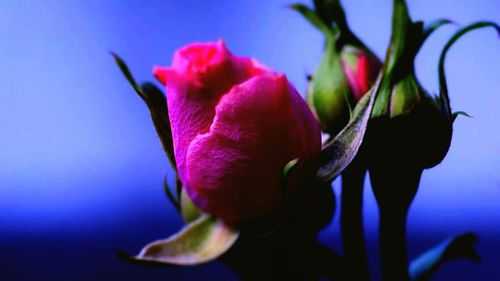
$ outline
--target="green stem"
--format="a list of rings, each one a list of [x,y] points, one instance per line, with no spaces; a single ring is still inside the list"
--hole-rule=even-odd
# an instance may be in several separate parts
[[[381,211],[380,212],[380,245],[382,260],[381,258],[382,276],[382,280],[386,281],[395,280],[402,281],[409,280],[408,261],[406,245],[406,212],[393,212],[389,210]]]
[[[272,281],[277,280],[306,280],[310,281],[329,280],[346,280],[344,270],[344,265],[342,259],[329,249],[319,244],[317,240],[317,236],[313,233],[303,233],[293,228],[278,229],[277,232],[262,236],[247,232],[242,232],[242,235],[235,245],[222,257],[221,261],[238,276],[240,280],[247,280],[251,281],[256,280]]]
[[[422,170],[419,168],[405,166],[402,162],[395,165],[381,165],[370,170],[370,176],[374,193],[378,204],[380,215],[380,226],[379,224],[382,276],[382,280],[387,281],[397,280],[400,281],[405,281],[409,280],[407,249],[406,244],[406,223],[408,210],[415,196],[417,191]]]
[[[351,277],[356,280],[370,280],[369,268],[367,259],[363,225],[363,190],[366,171],[365,167],[360,159],[356,158],[342,174],[341,212],[341,231],[344,255],[348,268]]]

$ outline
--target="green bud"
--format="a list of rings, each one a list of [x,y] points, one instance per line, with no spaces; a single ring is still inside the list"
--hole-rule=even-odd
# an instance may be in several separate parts
[[[348,82],[344,74],[339,52],[336,50],[335,41],[332,39],[328,39],[326,45],[325,53],[317,70],[310,83],[307,101],[318,119],[321,126],[322,130],[333,135],[337,133],[346,125],[350,118],[351,110],[355,104],[355,99],[350,93]]]
[[[326,39],[324,54],[318,67],[310,82],[306,99],[317,118],[323,131],[335,136],[348,122],[352,115],[352,110],[360,99],[366,94],[373,84],[380,69],[381,64],[377,57],[352,33],[347,24],[342,6],[338,0],[331,0],[327,1],[319,0],[314,2],[314,11],[303,5],[298,4],[290,6],[305,17],[308,21],[322,32]]]
[[[452,127],[456,114],[451,112],[444,70],[444,59],[449,48],[463,35],[469,31],[484,27],[495,27],[500,34],[500,29],[497,24],[490,22],[481,22],[472,24],[461,29],[451,38],[442,51],[439,62],[440,97],[433,97],[426,92],[417,81],[414,70],[414,60],[421,47],[430,34],[441,26],[451,22],[447,20],[437,20],[425,26],[422,22],[412,22],[409,16],[405,1],[401,0],[395,0],[393,18],[391,43],[387,52],[383,72],[382,82],[378,92],[368,129],[365,143],[371,155],[372,166],[382,163],[392,163],[396,165],[408,165],[420,169],[430,168],[441,162],[447,154],[452,136]]]
[[[417,81],[414,71],[414,61],[417,53],[427,37],[432,31],[423,27],[423,23],[411,21],[404,1],[395,1],[395,8],[393,18],[393,31],[391,43],[387,52],[382,81],[375,103],[368,129],[366,143],[371,154],[370,161],[374,162],[372,166],[381,163],[391,163],[395,165],[403,165],[412,166],[418,169],[429,168],[441,162],[448,150],[451,139],[452,129],[452,121],[441,109],[439,103],[426,92]],[[431,28],[435,29],[448,21],[441,20],[436,24],[432,24]]]

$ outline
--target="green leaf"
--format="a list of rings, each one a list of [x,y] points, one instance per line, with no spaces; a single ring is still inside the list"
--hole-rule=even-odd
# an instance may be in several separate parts
[[[136,82],[124,61],[117,55],[113,53],[111,53],[116,63],[130,84],[136,92],[143,100],[149,108],[151,117],[158,135],[168,158],[174,169],[176,169],[175,157],[174,157],[172,136],[168,112],[167,102],[165,96],[160,89],[159,89],[153,84],[149,82],[145,82],[139,86]]]
[[[312,10],[308,7],[302,4],[295,4],[288,6],[292,9],[298,12],[307,20],[314,26],[322,32],[326,37],[330,37],[334,38],[337,34],[338,30],[337,29],[330,26],[321,19],[316,12]]]
[[[410,277],[412,281],[424,281],[429,280],[435,272],[437,272],[444,262],[456,259],[468,259],[474,262],[479,262],[480,259],[473,246],[479,238],[473,233],[466,233],[448,239],[424,253],[412,261],[410,265]]]
[[[239,236],[239,232],[216,218],[208,216],[202,216],[197,220],[189,224],[178,233],[165,240],[160,240],[149,244],[142,249],[138,256],[131,258],[140,261],[146,261],[174,265],[196,265],[206,263],[214,260],[218,258],[228,250],[236,241]]]
[[[326,143],[323,147],[321,154],[321,166],[317,174],[318,177],[325,181],[331,181],[349,165],[356,155],[362,143],[372,111],[375,99],[378,93],[382,79],[382,75],[380,74],[371,90],[359,101],[354,111],[353,117],[344,129],[334,138]]]
[[[454,122],[459,115],[464,116],[470,118],[472,118],[472,116],[467,113],[463,111],[457,111],[452,114],[452,122]]]
[[[448,118],[453,119],[451,108],[446,79],[444,67],[444,64],[447,54],[452,45],[465,34],[473,30],[480,28],[487,27],[494,27],[500,36],[500,26],[493,22],[476,22],[461,29],[456,32],[452,37],[446,44],[441,53],[438,67],[440,88],[441,108],[443,113],[447,114]]]

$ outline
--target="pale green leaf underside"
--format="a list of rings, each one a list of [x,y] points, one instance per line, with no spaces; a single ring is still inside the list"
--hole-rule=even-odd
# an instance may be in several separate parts
[[[322,164],[317,174],[322,180],[327,181],[334,179],[339,174],[349,165],[356,155],[362,143],[373,107],[376,96],[381,83],[382,77],[380,74],[375,84],[362,100],[357,105],[354,111],[353,116],[345,128],[341,131],[331,140],[324,145],[322,151]]]
[[[136,260],[147,261],[176,265],[196,265],[206,263],[215,260],[231,248],[239,236],[239,232],[218,219],[210,216],[205,215],[184,227],[181,231],[167,239],[153,242],[145,246],[135,258]]]

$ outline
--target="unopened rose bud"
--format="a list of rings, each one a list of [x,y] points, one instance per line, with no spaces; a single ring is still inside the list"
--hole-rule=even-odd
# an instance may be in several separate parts
[[[406,163],[422,169],[431,167],[439,163],[446,154],[451,136],[451,125],[448,119],[440,110],[437,103],[432,99],[418,83],[413,73],[403,78],[393,81],[393,85],[386,90],[387,99],[383,97],[383,91],[378,98],[368,129],[366,142],[370,147],[371,161],[398,164]]]
[[[428,36],[434,30],[441,25],[450,22],[445,20],[438,21],[425,28],[422,22],[412,22],[408,14],[406,4],[402,1],[395,1],[395,12],[399,15],[393,17],[393,27],[391,43],[386,55],[381,86],[378,92],[368,129],[365,143],[369,148],[371,166],[376,167],[382,165],[408,165],[420,170],[432,167],[442,161],[448,151],[452,132],[452,121],[447,113],[443,111],[440,105],[440,98],[434,98],[425,91],[417,80],[415,74],[415,57]]]
[[[311,79],[307,95],[307,101],[320,123],[322,130],[332,135],[336,135],[347,123],[356,104],[368,91],[375,81],[381,66],[379,59],[354,35],[347,25],[340,1],[316,1],[314,11],[303,5],[293,5],[292,8],[298,11],[325,35],[326,41],[323,58]]]
[[[374,82],[381,67],[381,63],[377,57],[376,57],[370,52],[358,47],[351,45],[346,45],[341,52],[341,60],[345,76],[349,85],[350,91],[357,103],[368,91],[372,87]]]
[[[168,112],[172,129],[173,143],[178,174],[187,194],[194,204],[205,213],[216,216],[230,223],[236,223],[262,215],[275,209],[284,200],[285,192],[291,192],[283,185],[282,172],[286,164],[294,159],[300,159],[295,170],[296,174],[314,173],[321,148],[320,132],[318,124],[305,102],[284,75],[276,73],[252,59],[232,55],[223,42],[213,43],[196,43],[183,47],[175,53],[173,64],[170,68],[156,67],[154,73],[158,80],[167,86]]]

